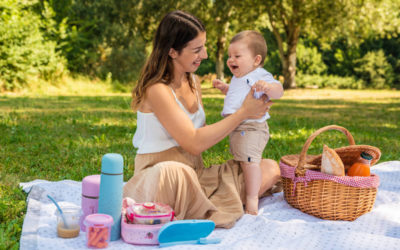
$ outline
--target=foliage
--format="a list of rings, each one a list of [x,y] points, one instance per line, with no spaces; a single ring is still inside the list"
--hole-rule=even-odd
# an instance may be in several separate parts
[[[367,53],[364,57],[355,61],[357,67],[354,69],[358,77],[365,82],[366,87],[379,89],[388,88],[392,86],[393,78],[394,80],[393,70],[391,66],[387,61],[383,51],[379,50],[380,51],[371,51]]]
[[[167,12],[178,9],[193,13],[205,23],[207,31],[207,45],[209,60],[203,62],[197,73],[201,75],[217,72],[221,75],[232,75],[225,66],[227,45],[234,34],[245,29],[259,30],[264,36],[268,45],[268,56],[264,66],[269,71],[275,75],[285,75],[285,81],[293,81],[296,71],[304,75],[335,75],[345,77],[356,77],[365,81],[365,86],[370,87],[381,86],[381,83],[370,83],[366,73],[367,69],[368,52],[382,50],[393,71],[385,71],[385,87],[400,88],[400,1],[387,0],[343,1],[311,1],[289,0],[280,1],[270,0],[266,1],[186,0],[135,0],[129,1],[107,0],[100,1],[82,0],[0,0],[0,91],[26,87],[27,83],[45,79],[55,81],[67,71],[64,64],[72,75],[79,74],[114,82],[117,87],[135,82],[149,51],[155,30],[160,20]]]
[[[308,46],[304,45],[304,41],[300,41],[300,42],[297,47],[297,72],[300,74],[307,74],[314,75],[312,74],[319,75],[323,74],[327,71],[327,67],[325,64],[322,59],[322,54],[317,50],[319,49],[311,44]]]
[[[261,33],[264,37],[266,41],[268,50],[264,65],[264,68],[268,71],[274,75],[282,75],[282,64],[280,58],[278,47],[278,45],[275,39],[273,34],[267,27],[261,29]]]
[[[54,39],[58,41],[61,50],[68,60],[68,67],[73,72],[85,74],[103,79],[110,78],[118,82],[132,82],[137,79],[140,69],[144,62],[145,56],[145,48],[146,44],[142,38],[138,33],[137,24],[137,1],[118,1],[114,0],[100,1],[48,1],[49,5],[54,9],[54,19],[59,27],[55,30],[65,30],[55,35]],[[42,0],[43,8],[45,8],[47,1]]]
[[[52,41],[46,40],[41,31],[41,20],[39,16],[32,11],[38,1],[4,0],[0,0],[0,49],[0,90],[11,90],[22,87],[27,84],[28,80],[35,78],[39,78],[49,80],[55,80],[64,74],[64,60],[56,51],[56,43]]]
[[[26,194],[19,188],[15,187],[15,184],[7,185],[0,183],[0,222],[1,220],[0,229],[0,246],[2,246],[2,249],[19,249],[19,240],[22,230],[22,226],[25,213],[26,209]]]
[[[358,80],[353,77],[344,77],[332,75],[317,75],[297,74],[296,79],[297,87],[304,88],[322,88],[345,89],[361,89],[364,87],[364,83],[362,80]]]

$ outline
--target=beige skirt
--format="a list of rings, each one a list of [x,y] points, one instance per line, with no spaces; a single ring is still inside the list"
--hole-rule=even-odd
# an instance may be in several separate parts
[[[230,160],[221,165],[213,165],[208,168],[204,167],[201,156],[195,156],[188,153],[179,147],[175,147],[162,152],[147,154],[137,154],[135,160],[135,167],[134,176],[125,184],[123,196],[132,198],[137,202],[142,202],[151,201],[164,203],[170,205],[174,209],[177,219],[209,219],[215,222],[217,227],[231,228],[235,223],[243,214],[243,201],[245,196],[244,181],[241,169],[238,161]]]

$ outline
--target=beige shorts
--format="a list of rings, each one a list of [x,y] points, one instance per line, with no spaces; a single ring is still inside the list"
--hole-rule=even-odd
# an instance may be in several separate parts
[[[259,163],[262,158],[262,154],[267,143],[269,139],[269,128],[267,122],[260,123],[256,122],[252,122],[248,123],[243,123],[238,126],[234,131],[230,133],[229,137],[230,145],[230,151],[236,161],[248,162],[252,162]]]

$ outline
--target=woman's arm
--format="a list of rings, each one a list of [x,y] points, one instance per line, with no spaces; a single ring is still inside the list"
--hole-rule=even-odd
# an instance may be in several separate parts
[[[264,103],[265,98],[257,100],[251,96],[254,91],[252,90],[244,102],[241,108],[236,112],[220,121],[210,125],[196,129],[190,119],[176,102],[169,87],[162,83],[153,85],[147,89],[145,98],[147,103],[150,107],[163,126],[182,148],[193,154],[199,154],[217,143],[225,137],[245,119],[258,118],[265,114],[266,110],[273,103]]]

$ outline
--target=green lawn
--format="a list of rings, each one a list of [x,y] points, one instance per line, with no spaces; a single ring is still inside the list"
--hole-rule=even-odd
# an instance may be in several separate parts
[[[101,158],[105,153],[113,152],[122,154],[125,160],[124,173],[126,181],[133,173],[135,151],[131,142],[136,126],[136,116],[130,109],[130,94],[89,94],[81,93],[73,95],[0,95],[0,219],[1,223],[0,234],[0,248],[19,248],[19,240],[26,206],[25,202],[26,194],[18,188],[18,184],[40,178],[53,181],[65,179],[81,180],[85,176],[99,173]],[[353,135],[357,144],[366,144],[378,147],[382,150],[381,161],[400,160],[400,91],[310,90],[292,90],[286,92],[283,99],[276,101],[270,112],[272,118],[268,121],[270,128],[271,137],[264,156],[278,160],[282,155],[299,153],[305,141],[312,132],[326,125],[335,124],[346,127]],[[224,98],[206,84],[203,95],[208,124],[219,120]],[[309,151],[312,155],[320,153],[324,143],[331,147],[348,145],[345,136],[338,132],[334,131],[323,134],[314,141]],[[206,164],[219,163],[230,158],[227,138],[203,154]]]

